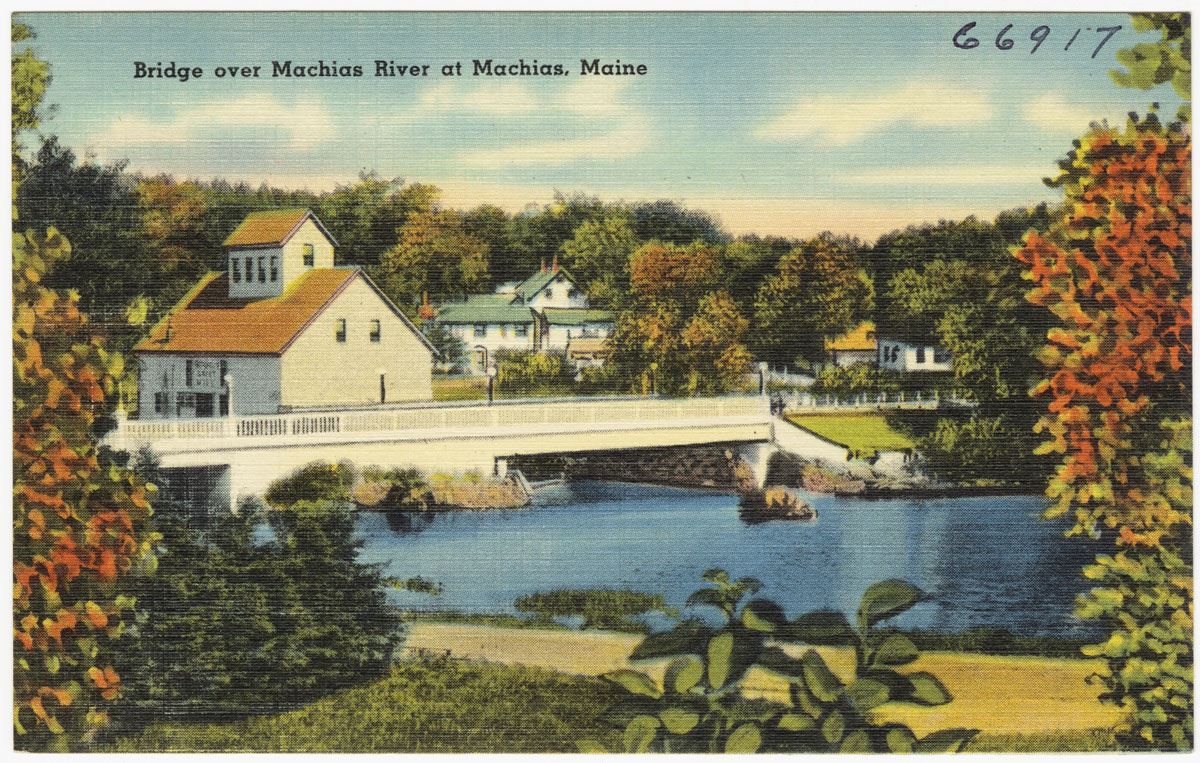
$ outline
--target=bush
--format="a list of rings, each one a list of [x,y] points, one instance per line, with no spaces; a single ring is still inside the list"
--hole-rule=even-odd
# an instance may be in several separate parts
[[[909,609],[924,598],[923,592],[904,581],[890,580],[872,585],[864,592],[854,628],[841,613],[822,611],[787,620],[778,605],[762,598],[740,603],[761,589],[761,582],[749,577],[732,582],[725,570],[711,569],[702,576],[713,586],[695,591],[686,603],[716,608],[725,622],[715,629],[697,620],[682,621],[672,631],[650,635],[635,648],[630,660],[669,660],[662,683],[634,670],[618,670],[601,676],[627,690],[626,701],[609,716],[623,728],[624,753],[654,751],[683,753],[826,752],[955,752],[978,732],[966,729],[939,730],[919,740],[908,727],[895,723],[876,725],[867,713],[889,701],[928,706],[946,705],[952,698],[938,679],[927,672],[898,673],[894,668],[912,663],[919,657],[917,646],[904,635],[880,633],[874,626]],[[833,673],[816,650],[809,648],[797,659],[767,639],[777,643],[832,643],[853,648],[856,672],[848,685]],[[752,667],[768,671],[790,683],[791,705],[747,699],[737,689]],[[584,752],[608,752],[597,740],[583,739],[578,744]]]
[[[135,593],[145,613],[137,629],[138,645],[123,654],[131,678],[119,712],[124,726],[136,726],[167,714],[207,720],[287,709],[340,689],[384,676],[390,668],[392,653],[400,635],[398,614],[386,601],[387,580],[376,565],[359,564],[350,505],[329,501],[297,501],[285,511],[272,510],[255,501],[244,501],[236,514],[217,515],[202,525],[166,507],[155,516],[166,550],[155,578],[143,581]]]
[[[582,629],[601,629],[643,633],[647,632],[647,626],[631,618],[653,611],[667,611],[665,596],[661,594],[651,594],[629,590],[593,589],[576,590],[561,589],[553,591],[522,596],[515,601],[515,607],[519,612],[535,614],[540,618],[582,616]]]
[[[1013,427],[1006,416],[991,417],[977,416],[964,422],[942,417],[933,432],[917,440],[917,450],[925,457],[927,470],[939,480],[963,484],[1034,484],[1042,479],[1046,471],[1042,464],[1046,460],[1029,456],[1032,447],[1022,447],[1033,439],[1030,432]]]
[[[507,397],[546,396],[571,395],[574,390],[574,369],[563,351],[543,352],[501,350],[496,353],[497,368],[496,391]]]
[[[305,466],[288,476],[275,481],[268,488],[264,496],[266,503],[276,509],[286,508],[302,500],[325,500],[337,502],[348,502],[351,497],[351,491],[357,476],[355,466],[349,462],[334,464],[317,460]]]

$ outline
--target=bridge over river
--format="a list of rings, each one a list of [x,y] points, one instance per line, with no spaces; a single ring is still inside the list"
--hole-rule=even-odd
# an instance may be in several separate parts
[[[270,483],[313,461],[349,461],[383,467],[414,466],[426,472],[475,470],[505,475],[509,458],[520,455],[716,444],[729,444],[751,465],[761,483],[769,456],[778,447],[813,458],[843,462],[848,455],[843,447],[824,441],[773,417],[771,397],[755,395],[673,399],[654,397],[583,397],[474,403],[347,407],[244,417],[134,420],[118,412],[118,427],[104,439],[107,446],[132,453],[147,446],[169,472],[186,478],[173,481],[186,491],[180,498],[199,504],[234,507],[242,497],[262,494]],[[782,399],[791,409],[841,411],[941,407],[969,404],[959,399],[926,395],[857,397],[845,400],[807,396]]]
[[[187,500],[234,507],[242,497],[262,494],[271,482],[312,461],[347,461],[384,467],[415,466],[427,472],[475,470],[504,475],[510,456],[720,443],[732,444],[753,464],[766,459],[762,451],[774,440],[769,398],[759,396],[678,399],[650,398],[583,398],[507,401],[490,404],[471,404],[346,408],[243,417],[176,420],[133,420],[118,414],[118,426],[104,440],[110,448],[132,452],[149,446],[164,468],[187,478]]]

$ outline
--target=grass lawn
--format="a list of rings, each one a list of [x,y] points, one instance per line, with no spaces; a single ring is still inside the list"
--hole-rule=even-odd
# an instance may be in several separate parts
[[[119,739],[107,752],[199,751],[210,752],[509,752],[578,752],[574,741],[585,736],[599,740],[610,749],[620,749],[620,732],[599,719],[600,714],[617,701],[623,691],[597,678],[573,676],[538,668],[444,659],[400,662],[388,678],[319,700],[306,707],[286,713],[216,724],[167,721],[156,723],[138,735]],[[968,743],[967,752],[1091,752],[1117,749],[1110,731],[1092,729],[1020,733],[983,733]],[[946,717],[936,727],[949,727],[962,718]]]
[[[462,753],[485,752],[579,752],[574,741],[583,736],[595,737],[615,749],[619,743],[619,733],[596,718],[615,701],[621,690],[601,679],[570,676],[542,669],[440,659],[399,663],[390,676],[375,683],[334,694],[296,711],[218,724],[189,724],[171,721],[154,724],[139,735],[118,740],[109,752],[195,751],[214,752],[425,752]]]
[[[432,380],[433,400],[438,401],[455,401],[478,400],[486,399],[487,381],[486,377],[458,376],[434,376]]]
[[[826,439],[855,451],[890,450],[912,449],[915,445],[906,436],[889,425],[882,414],[864,413],[836,414],[809,414],[789,413],[786,417],[790,421]]]

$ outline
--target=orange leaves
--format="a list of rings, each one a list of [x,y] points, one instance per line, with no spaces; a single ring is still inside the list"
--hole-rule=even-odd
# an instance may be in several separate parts
[[[1025,277],[1033,284],[1026,299],[1053,312],[1063,324],[1050,330],[1040,356],[1049,376],[1030,393],[1047,399],[1048,414],[1040,427],[1055,437],[1041,452],[1061,451],[1064,461],[1047,493],[1076,506],[1077,531],[1090,532],[1099,522],[1119,528],[1123,543],[1154,543],[1165,528],[1155,524],[1177,521],[1177,515],[1161,510],[1162,496],[1137,491],[1140,452],[1134,451],[1130,433],[1154,425],[1145,418],[1152,405],[1149,390],[1161,396],[1168,373],[1176,373],[1174,396],[1190,399],[1190,380],[1177,375],[1191,364],[1191,307],[1189,274],[1191,266],[1190,137],[1182,132],[1169,132],[1149,120],[1124,130],[1093,130],[1072,154],[1067,187],[1068,213],[1063,224],[1045,235],[1030,234],[1015,257],[1027,267]]]
[[[88,677],[97,688],[101,690],[101,696],[105,699],[110,700],[114,699],[118,696],[120,689],[120,678],[110,664],[103,669],[93,666],[88,671]]]

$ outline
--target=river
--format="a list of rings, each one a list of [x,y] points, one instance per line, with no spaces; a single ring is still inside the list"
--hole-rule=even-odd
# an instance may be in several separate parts
[[[514,613],[513,600],[524,594],[561,588],[624,588],[666,594],[669,604],[680,607],[691,592],[704,585],[699,575],[710,567],[722,567],[735,577],[754,576],[766,584],[760,595],[777,601],[790,616],[827,607],[853,616],[864,588],[886,578],[908,579],[929,593],[930,599],[890,622],[896,626],[952,633],[979,626],[1001,627],[1022,635],[1093,636],[1097,628],[1072,617],[1072,601],[1087,585],[1079,570],[1101,547],[1096,543],[1062,536],[1062,525],[1037,519],[1046,502],[1037,496],[872,500],[804,494],[819,513],[818,521],[749,524],[740,519],[735,495],[623,483],[586,482],[540,491],[533,508],[513,511],[459,512],[412,518],[363,512],[357,526],[365,541],[360,560],[387,563],[387,573],[405,579],[418,576],[443,584],[441,596],[394,592],[395,601],[405,608]]]

